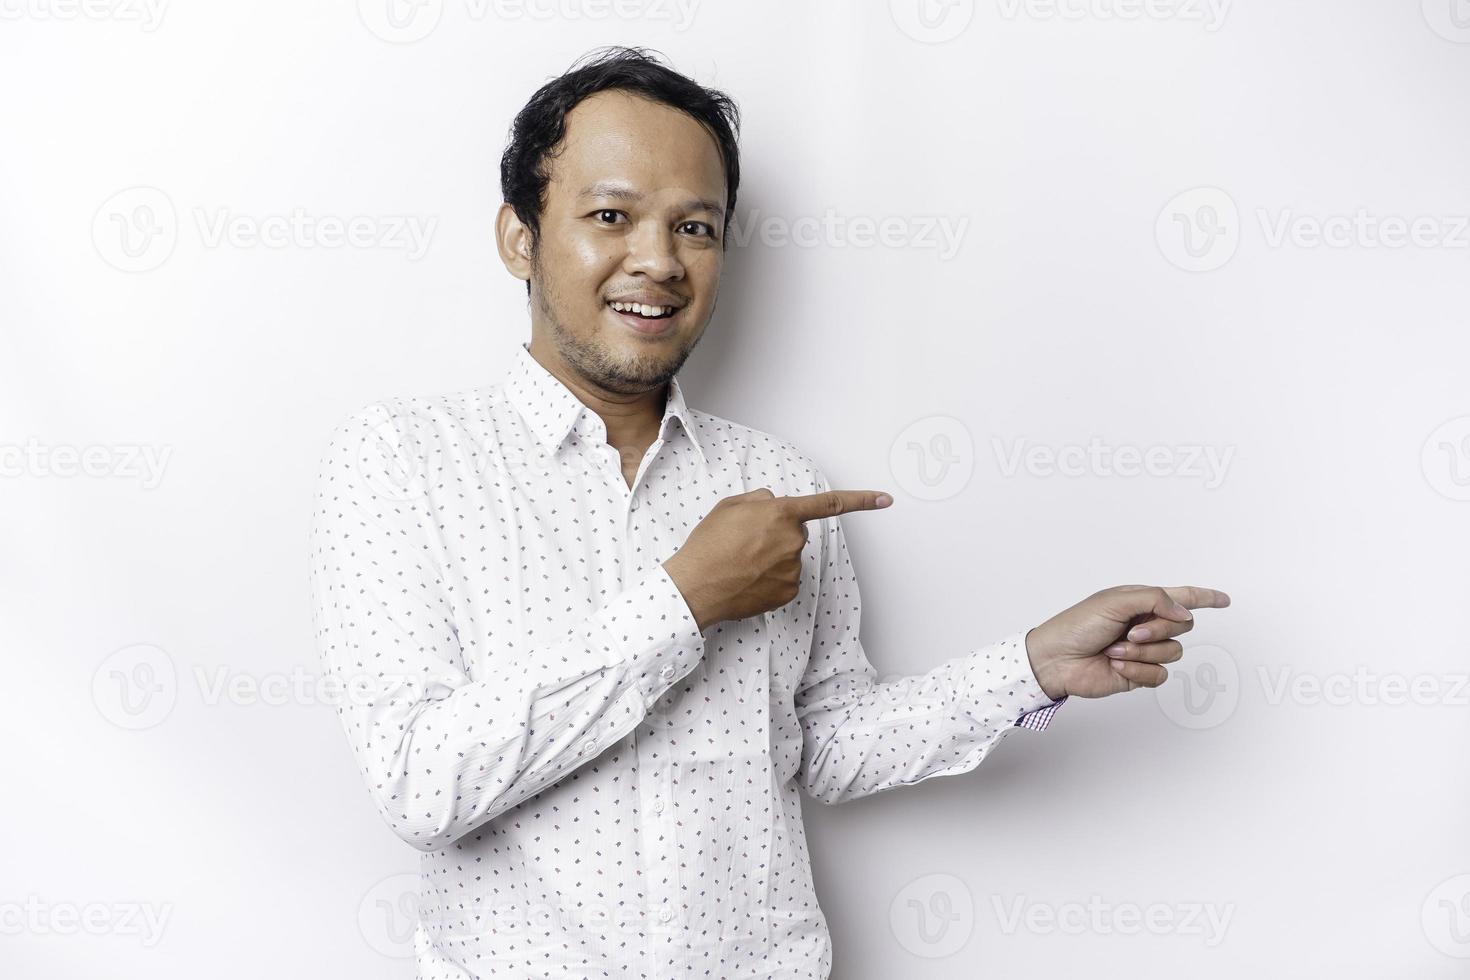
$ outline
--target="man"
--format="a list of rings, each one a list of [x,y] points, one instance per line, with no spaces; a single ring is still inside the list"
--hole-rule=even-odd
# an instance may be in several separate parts
[[[1126,586],[1099,592],[1029,631],[1018,632],[902,683],[880,684],[859,640],[859,593],[838,515],[888,506],[888,494],[832,489],[824,473],[788,441],[688,407],[676,377],[713,313],[738,176],[736,107],[636,49],[609,49],[545,85],[516,118],[504,157],[496,240],[508,271],[528,283],[532,328],[500,383],[446,396],[369,405],[338,427],[323,459],[311,541],[318,643],[327,668],[354,692],[339,714],[380,815],[422,855],[416,950],[420,977],[828,977],[831,940],[811,882],[799,790],[828,805],[972,769],[1016,726],[1039,729],[1067,696],[1098,697],[1162,683],[1195,608],[1226,606],[1228,597],[1211,589]]]

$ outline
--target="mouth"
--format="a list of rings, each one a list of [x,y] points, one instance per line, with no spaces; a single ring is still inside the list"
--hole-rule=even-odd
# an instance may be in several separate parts
[[[682,311],[682,307],[608,301],[605,305],[614,316],[625,325],[642,334],[661,334],[670,331],[674,320]]]

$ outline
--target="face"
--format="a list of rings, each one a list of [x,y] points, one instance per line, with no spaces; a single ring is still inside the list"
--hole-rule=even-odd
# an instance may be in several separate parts
[[[725,175],[717,144],[700,123],[675,109],[617,90],[589,96],[568,114],[564,142],[550,162],[550,177],[537,247],[529,265],[534,332],[553,342],[562,360],[588,380],[611,392],[636,393],[659,387],[675,375],[697,343],[714,311],[721,270]]]

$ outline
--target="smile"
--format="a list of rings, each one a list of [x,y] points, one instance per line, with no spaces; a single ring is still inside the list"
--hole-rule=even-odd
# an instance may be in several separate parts
[[[670,306],[662,306],[632,303],[610,302],[607,304],[617,312],[633,315],[646,319],[664,319],[672,316],[677,312],[677,308]]]

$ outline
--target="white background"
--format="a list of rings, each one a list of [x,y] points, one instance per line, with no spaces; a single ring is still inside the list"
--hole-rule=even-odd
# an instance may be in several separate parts
[[[214,689],[315,675],[304,545],[316,459],[333,424],[382,395],[433,393],[496,381],[529,328],[522,290],[492,249],[499,156],[511,117],[533,90],[593,45],[639,42],[737,98],[746,116],[739,214],[753,235],[729,252],[718,315],[681,376],[695,406],[792,439],[840,485],[894,491],[892,509],[844,519],[865,600],[864,643],[881,676],[918,673],[1116,583],[1201,584],[1230,591],[1233,608],[1204,614],[1163,689],[1065,705],[1046,733],[1016,732],[975,772],[831,809],[806,807],[837,978],[1062,976],[1451,978],[1470,971],[1470,754],[1465,541],[1470,506],[1469,229],[1470,6],[1458,0],[1248,2],[933,0],[867,4],[624,0],[626,7],[432,0],[394,28],[382,3],[167,3],[160,11],[113,0],[79,11],[56,0],[0,0],[0,523],[5,676],[0,688],[0,967],[8,977],[412,977],[399,892],[417,857],[378,821],[331,708],[288,688],[284,705]],[[298,210],[312,222],[367,218],[368,245],[330,247],[330,226],[274,246],[212,231],[223,217],[251,229]],[[422,255],[403,248],[391,218],[433,225]],[[1153,448],[1153,474],[1119,473],[1129,451]],[[952,255],[926,227],[964,227]],[[888,219],[889,244],[866,242],[862,225]],[[1068,473],[1046,466],[1046,452],[1081,463]],[[1229,461],[1215,479],[1192,456]]]

